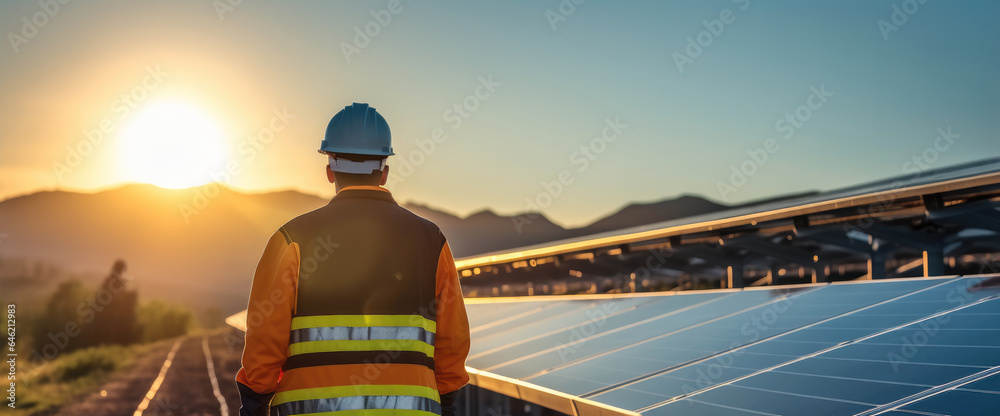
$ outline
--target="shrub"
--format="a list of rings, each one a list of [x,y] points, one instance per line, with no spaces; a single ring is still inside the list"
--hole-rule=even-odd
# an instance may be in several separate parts
[[[53,363],[53,367],[49,375],[53,382],[72,382],[85,377],[99,376],[113,371],[121,367],[122,357],[126,356],[124,347],[118,346],[107,346],[82,349],[69,354]]]
[[[142,342],[151,342],[187,334],[196,327],[195,317],[190,309],[182,305],[169,303],[159,300],[152,300],[140,305],[138,316],[140,325],[142,329]]]

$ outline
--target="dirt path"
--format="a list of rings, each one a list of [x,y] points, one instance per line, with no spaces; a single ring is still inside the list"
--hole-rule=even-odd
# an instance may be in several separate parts
[[[221,415],[225,412],[234,416],[238,414],[239,400],[234,378],[240,366],[240,356],[243,346],[242,333],[232,330],[215,332],[204,336],[191,336],[178,340],[170,340],[158,343],[150,352],[138,358],[130,370],[116,375],[102,387],[104,396],[100,391],[82,398],[76,403],[64,407],[55,415],[133,415],[143,402],[147,404],[141,416],[182,415],[186,416]],[[217,387],[212,385],[204,343],[206,343],[213,363]],[[175,350],[169,366],[164,371],[164,364],[171,350]],[[221,404],[215,393],[217,388],[226,404]],[[166,371],[159,385],[153,386],[159,375]],[[154,393],[150,401],[143,400],[150,391]]]

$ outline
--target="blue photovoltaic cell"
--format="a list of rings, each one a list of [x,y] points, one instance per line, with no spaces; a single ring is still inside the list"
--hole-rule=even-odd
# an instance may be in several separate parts
[[[853,414],[899,400],[1000,365],[1000,299],[982,300],[1000,293],[1000,289],[969,290],[982,279],[948,278],[883,281],[812,286],[803,288],[705,292],[682,295],[546,301],[468,304],[473,324],[473,348],[467,365],[617,407],[653,415],[682,414],[800,414],[805,409],[821,409],[823,414]],[[891,414],[905,414],[909,411],[940,412],[949,408],[943,397],[969,400],[972,415],[979,403],[1000,408],[1000,377],[993,376],[905,406]]]
[[[632,311],[607,318],[593,320],[590,325],[554,334],[502,351],[469,361],[471,366],[511,377],[520,378],[567,362],[576,358],[631,344],[656,335],[663,327],[678,328],[685,327],[745,305],[765,302],[770,297],[767,293],[741,299],[732,293],[717,293],[676,296],[665,296],[650,304],[639,307]],[[691,314],[683,311],[689,307],[696,307],[692,310],[704,310],[704,314]],[[622,331],[626,327],[647,320],[651,321]],[[527,354],[540,351],[545,352],[526,359]],[[512,340],[524,336],[512,332]],[[712,302],[726,298],[726,302]]]
[[[990,391],[1000,393],[1000,373],[965,385],[964,385],[959,388],[961,390],[967,390]]]
[[[540,302],[541,309],[536,312],[507,317],[493,325],[483,325],[475,334],[476,338],[487,339],[506,339],[512,333],[532,334],[536,323],[553,320],[568,319],[573,321],[582,319],[586,320],[586,311],[602,304],[609,303],[608,301],[597,302],[593,301],[567,301],[554,304],[550,306]]]
[[[939,415],[931,413],[917,413],[905,411],[888,411],[890,412],[880,413],[879,416],[947,416],[945,415]]]
[[[996,416],[1000,411],[1000,395],[956,390],[951,390],[918,401],[905,406],[899,409],[905,410],[943,414],[954,416],[978,415],[989,416]]]
[[[716,404],[707,403],[693,400],[684,400],[675,407],[668,411],[663,408],[654,410],[643,414],[648,415],[677,416],[675,415],[696,416],[746,416],[769,415],[767,413],[753,412]]]
[[[966,330],[951,331],[950,324],[955,324],[972,315],[960,315],[944,314],[933,329],[920,329],[927,335],[915,344],[907,344],[906,340],[914,340],[915,328],[925,328],[918,325],[907,326],[870,339],[881,341],[896,339],[900,344],[870,344],[866,341],[837,348],[818,356],[780,367],[777,371],[759,374],[736,382],[733,386],[745,386],[778,390],[786,392],[878,406],[898,400],[916,393],[978,372],[1000,364],[1000,350],[996,347],[946,345],[954,338],[964,336]],[[987,295],[986,293],[968,295],[965,303],[952,302],[949,307],[947,296],[943,297],[936,311],[965,306]],[[990,311],[1000,306],[1000,299],[965,307],[964,311]],[[952,287],[967,287],[960,282],[941,286],[937,292],[949,293]],[[851,379],[853,383],[821,382],[835,377]],[[699,400],[712,402],[710,394],[696,395]],[[854,388],[861,385],[880,386],[871,390]],[[770,411],[766,408],[747,407],[752,410]],[[934,345],[939,339],[945,346]],[[925,303],[929,301],[921,299],[916,302]],[[1000,400],[1000,396],[995,396],[993,400]],[[813,375],[812,379],[802,377]]]
[[[571,351],[583,339],[596,336],[638,322],[674,312],[698,304],[720,299],[731,294],[723,293],[699,294],[680,296],[662,296],[652,297],[650,302],[634,305],[617,300],[600,307],[593,308],[592,316],[585,316],[582,322],[547,332],[543,331],[539,334],[515,330],[507,331],[504,336],[508,343],[506,347],[500,350],[492,349],[489,354],[472,354],[468,361],[468,365],[480,369],[492,371],[494,366],[515,360],[519,360],[530,354],[548,350],[555,353],[555,362],[549,357],[554,366],[563,354]],[[473,332],[473,344],[479,341]],[[546,367],[535,367],[535,372]],[[543,318],[537,315],[535,319]]]
[[[473,359],[486,352],[498,349],[507,349],[519,346],[527,340],[541,335],[561,332],[574,329],[582,330],[582,327],[596,319],[605,319],[610,316],[627,312],[640,306],[654,302],[656,298],[633,298],[631,299],[592,301],[578,301],[566,302],[568,307],[558,311],[554,309],[545,311],[546,313],[531,314],[521,319],[514,320],[516,327],[504,326],[505,330],[498,331],[491,328],[473,333],[475,341],[469,354]]]
[[[940,280],[908,281],[905,285],[882,284],[868,285],[834,285],[793,297],[787,309],[776,318],[764,319],[767,308],[733,318],[736,325],[730,324],[730,328],[752,329],[750,331],[730,329],[730,338],[723,341],[730,345],[741,345],[770,336],[776,336],[733,354],[725,354],[706,361],[709,365],[744,368],[757,370],[791,361],[803,355],[813,353],[838,343],[874,333],[877,328],[859,329],[841,327],[829,330],[808,328],[790,332],[782,326],[783,317],[792,317],[786,321],[799,322],[792,329],[838,316],[881,302],[912,294],[916,290],[924,289],[947,283]],[[644,400],[636,400],[635,390],[655,392],[665,390],[676,391],[683,386],[676,377],[670,377],[671,373],[683,371],[682,367],[637,382],[631,386],[632,390],[619,395],[616,389],[594,395],[592,399],[604,401],[633,410],[663,401],[659,396],[651,395]],[[731,379],[722,376],[710,378],[711,384],[723,383]],[[858,291],[863,291],[862,286],[873,287],[866,296],[857,296]],[[669,342],[673,337],[669,337],[663,341]],[[768,347],[772,344],[776,346],[772,349]],[[808,319],[801,319],[804,314]],[[569,370],[561,373],[569,374]]]
[[[829,414],[852,415],[872,408],[874,406],[786,393],[777,391],[754,389],[729,385],[720,387],[692,398],[707,403],[717,404],[751,411],[782,415],[817,414]],[[687,405],[683,399],[664,406],[649,414],[677,415],[684,414],[683,410]]]
[[[774,372],[769,372],[738,381],[733,385],[765,389],[774,389],[778,388],[782,391],[788,393],[866,403],[871,405],[882,404],[886,397],[903,398],[923,391],[931,386],[903,383],[890,383],[827,377],[811,375]]]
[[[499,303],[479,304],[468,304],[467,309],[470,322],[470,328],[474,329],[523,312],[545,306],[546,302],[497,302]],[[560,300],[552,303],[562,303]]]
[[[668,334],[680,334],[701,326],[712,325],[718,320],[729,319],[728,316],[759,308],[764,304],[779,299],[768,293],[745,292],[728,298],[723,302],[717,302],[672,315],[665,319],[660,319],[616,333],[612,336],[596,338],[565,349],[543,368],[551,368],[555,364],[570,364],[564,367],[555,369],[546,374],[530,376],[537,372],[538,366],[533,366],[540,360],[532,360],[499,368],[498,372],[514,370],[526,373],[520,376],[529,381],[545,386],[550,375],[555,374],[579,378],[592,378],[595,370],[618,367],[619,357],[629,357],[637,355],[627,350],[637,343]],[[612,374],[602,374],[601,380],[620,382],[637,376],[709,354],[714,351],[721,351],[731,348],[732,340],[706,338],[693,340],[694,345],[688,344],[689,348],[700,348],[703,352],[692,350],[664,350],[662,354],[651,357],[661,363],[654,365],[650,365],[638,370],[616,372]],[[590,358],[599,354],[606,354],[599,359],[580,362],[578,360]],[[621,348],[626,348],[613,354],[604,353]],[[588,391],[574,391],[570,394],[582,394]],[[650,344],[646,347],[658,345]]]
[[[930,364],[882,361],[865,361],[845,359],[833,359],[820,356],[806,359],[781,367],[781,370],[795,373],[878,381],[921,384],[930,386],[939,385],[982,371],[984,367],[952,366],[946,366]]]
[[[837,342],[797,341],[787,341],[784,337],[780,337],[747,347],[741,350],[747,353],[759,353],[774,354],[795,357],[801,357],[834,346]]]
[[[845,346],[824,354],[823,358],[834,359],[893,362],[894,361],[942,365],[977,366],[986,368],[1000,364],[1000,355],[995,347],[961,347],[928,345],[912,346],[904,344],[894,345],[860,343]]]

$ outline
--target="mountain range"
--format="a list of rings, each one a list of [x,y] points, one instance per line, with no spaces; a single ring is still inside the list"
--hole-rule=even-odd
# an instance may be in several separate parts
[[[0,201],[0,259],[29,259],[57,264],[68,268],[104,272],[117,259],[126,260],[135,285],[144,297],[152,296],[185,301],[198,305],[212,304],[228,312],[243,308],[254,268],[268,237],[282,224],[293,217],[324,205],[327,199],[295,191],[248,194],[215,185],[176,190],[164,189],[149,185],[126,185],[117,188],[91,194],[60,191],[44,191]],[[486,210],[462,217],[415,203],[404,203],[405,208],[438,224],[449,240],[456,257],[460,257],[652,223],[731,208],[696,196],[684,196],[659,202],[631,204],[584,227],[565,230],[538,212],[507,216]],[[57,282],[40,281],[25,273],[14,273],[0,266],[0,284],[13,293],[51,290]]]

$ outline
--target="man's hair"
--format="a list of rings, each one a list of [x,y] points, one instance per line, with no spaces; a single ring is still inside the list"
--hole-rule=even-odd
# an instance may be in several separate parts
[[[381,181],[382,171],[376,171],[369,174],[354,174],[339,172],[335,172],[336,180],[343,186],[379,186]],[[387,158],[383,156],[363,155],[353,154],[335,154],[336,158],[359,162],[371,160],[381,160]]]

